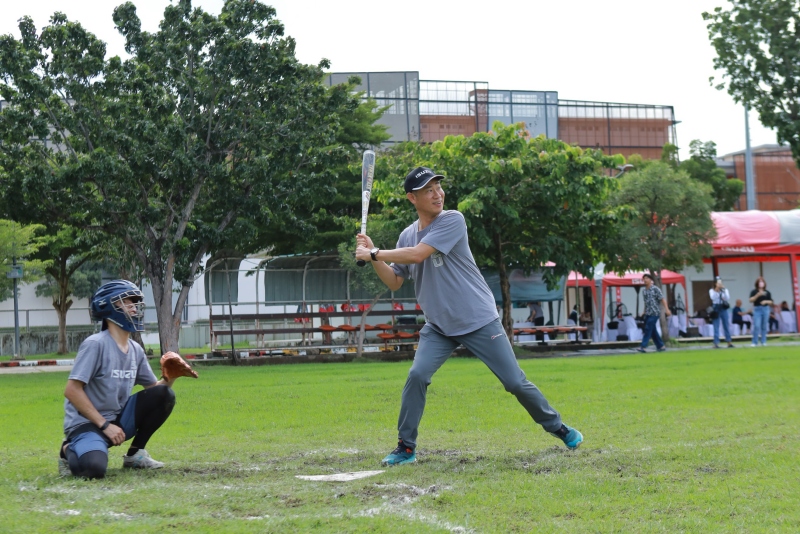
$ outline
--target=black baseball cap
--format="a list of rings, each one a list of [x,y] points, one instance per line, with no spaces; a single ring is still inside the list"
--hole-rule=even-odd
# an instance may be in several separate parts
[[[437,178],[444,178],[443,175],[434,173],[430,168],[424,167],[417,167],[417,168],[408,173],[404,182],[404,188],[407,193],[421,189],[427,185],[430,180]]]

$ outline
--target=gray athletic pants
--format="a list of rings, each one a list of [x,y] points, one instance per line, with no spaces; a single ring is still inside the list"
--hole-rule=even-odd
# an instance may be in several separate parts
[[[402,403],[398,423],[398,436],[407,446],[415,448],[417,443],[418,428],[424,411],[427,388],[431,383],[432,376],[444,363],[458,346],[462,344],[490,368],[509,393],[513,394],[528,412],[534,421],[550,432],[560,429],[562,422],[559,413],[553,409],[538,388],[528,380],[519,366],[510,343],[498,318],[484,327],[467,334],[449,337],[442,334],[429,325],[425,325],[420,332],[420,341],[402,395]]]

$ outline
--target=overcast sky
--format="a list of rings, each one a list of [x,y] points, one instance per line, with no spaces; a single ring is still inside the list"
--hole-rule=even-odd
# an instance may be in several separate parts
[[[745,148],[744,111],[723,91],[717,91],[709,85],[714,54],[701,13],[727,4],[727,0],[676,0],[661,2],[642,0],[573,1],[512,0],[482,3],[435,0],[370,1],[362,0],[273,0],[265,3],[273,5],[288,34],[297,40],[297,59],[316,64],[323,58],[330,59],[333,72],[368,71],[419,71],[421,79],[488,82],[492,89],[555,90],[565,99],[672,105],[675,110],[681,157],[687,157],[691,139],[716,141],[720,155]],[[28,14],[41,29],[55,10],[63,11],[108,43],[108,53],[124,56],[123,41],[113,26],[112,13],[116,0],[5,0],[0,21],[0,34],[18,34],[17,19]],[[169,0],[134,0],[145,30],[155,31]],[[750,116],[752,146],[776,142],[775,133],[761,126],[755,113]],[[217,15],[223,0],[195,0],[195,4]]]

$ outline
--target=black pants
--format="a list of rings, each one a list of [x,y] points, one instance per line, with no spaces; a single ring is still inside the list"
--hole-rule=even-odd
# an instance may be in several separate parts
[[[169,417],[175,405],[175,395],[173,390],[164,384],[145,389],[137,393],[134,417],[136,432],[130,447],[140,449],[144,448],[151,437],[163,424]],[[73,475],[89,478],[103,478],[106,472],[108,463],[108,452],[99,450],[88,451],[80,457],[68,446],[63,454],[69,462],[70,469]],[[67,438],[67,443],[73,437],[86,432],[94,432],[102,436],[109,446],[113,445],[110,441],[97,426],[91,423],[87,423],[74,429]],[[112,425],[120,423],[118,418]]]

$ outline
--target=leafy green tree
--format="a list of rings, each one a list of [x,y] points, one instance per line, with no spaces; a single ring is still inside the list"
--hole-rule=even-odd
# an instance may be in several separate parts
[[[23,278],[17,279],[19,283],[32,283],[41,278],[48,263],[32,258],[45,243],[44,239],[39,235],[44,229],[42,225],[23,225],[10,220],[0,219],[0,302],[13,296],[13,278],[7,278],[14,264],[23,266]]]
[[[282,239],[279,232],[272,232],[270,235],[274,253],[301,253],[336,249],[339,244],[349,241],[352,237],[353,221],[360,221],[361,213],[361,157],[365,149],[379,146],[390,137],[386,126],[376,123],[387,107],[379,107],[373,99],[367,99],[350,113],[342,114],[336,134],[336,143],[346,150],[346,157],[337,165],[328,171],[334,176],[331,193],[316,199],[306,209],[313,214],[309,222],[309,227],[304,230],[302,239],[297,239],[296,229],[286,232]],[[355,76],[346,86],[349,92],[360,80]],[[380,211],[380,206],[374,202],[370,211]],[[355,95],[360,99],[364,95],[360,93]]]
[[[39,201],[43,217],[57,218],[77,228],[98,230],[124,242],[152,283],[162,351],[177,349],[180,320],[190,288],[206,256],[226,247],[247,253],[264,248],[275,228],[301,236],[312,213],[307,207],[333,190],[331,172],[348,154],[335,142],[341,116],[354,112],[360,103],[343,85],[327,89],[321,83],[326,60],[315,66],[301,64],[294,56],[295,41],[285,37],[273,9],[255,0],[227,0],[218,17],[192,7],[190,0],[180,0],[166,7],[158,32],[144,32],[134,6],[130,1],[114,9],[114,22],[124,38],[130,59],[105,58],[105,43],[59,12],[39,34],[30,18],[20,19],[21,38],[0,37],[0,95],[10,103],[0,113],[0,164],[5,170],[4,183],[24,192],[29,205]],[[173,301],[173,281],[182,285]]]
[[[681,270],[687,266],[702,267],[702,260],[712,253],[710,242],[716,234],[710,214],[714,204],[711,186],[692,179],[685,172],[675,169],[663,162],[653,162],[643,169],[630,172],[619,179],[620,189],[612,194],[609,200],[612,209],[630,208],[618,223],[618,230],[606,244],[607,248],[618,252],[606,261],[606,270],[620,272],[632,268],[650,271],[654,275],[656,286],[662,287],[661,274],[662,269]],[[662,315],[662,332],[667,333],[665,320]]]
[[[405,198],[401,182],[407,172],[418,165],[426,165],[445,175],[446,206],[451,209],[457,207],[464,215],[469,229],[470,247],[479,266],[498,270],[503,298],[503,325],[509,334],[513,328],[508,268],[536,269],[551,260],[556,266],[545,271],[546,280],[551,287],[574,268],[589,276],[594,265],[609,254],[601,247],[616,230],[617,213],[605,202],[617,183],[603,170],[623,163],[621,156],[609,157],[596,150],[586,150],[544,137],[528,138],[522,125],[507,126],[497,122],[490,133],[479,133],[470,137],[452,136],[423,148],[408,145],[399,149],[408,151],[384,155],[382,159],[390,159],[377,169],[390,175],[376,186],[378,195],[384,206],[378,229],[389,228],[386,219],[394,219],[407,225],[414,219],[413,209]],[[385,246],[394,246],[393,240]]]
[[[796,163],[800,167],[800,59],[800,3],[796,0],[730,0],[729,10],[718,7],[712,12],[704,12],[703,17],[708,23],[709,37],[717,56],[714,60],[714,67],[723,72],[722,81],[715,87],[726,90],[737,102],[743,103],[758,111],[761,123],[776,130],[778,142],[789,144]]]
[[[81,232],[70,226],[63,226],[55,230],[55,234],[47,237],[46,245],[40,248],[36,255],[49,263],[44,270],[44,281],[36,286],[36,296],[50,296],[58,317],[58,354],[64,354],[68,351],[66,335],[66,315],[74,302],[72,297],[83,298],[90,298],[100,285],[103,271],[100,266],[90,261],[99,255],[94,244]]]
[[[716,165],[716,144],[712,141],[704,142],[696,139],[690,142],[690,158],[681,162],[678,157],[678,147],[670,143],[664,145],[660,161],[674,169],[683,171],[690,177],[700,182],[711,186],[714,200],[713,211],[731,211],[743,191],[744,185],[741,180],[727,178],[725,172]],[[628,159],[628,163],[632,164],[635,169],[642,170],[658,160],[644,160],[639,154],[633,154]]]
[[[713,141],[703,142],[699,140],[693,140],[690,144],[690,158],[681,162],[678,168],[683,171],[690,177],[699,182],[709,185],[712,189],[712,195],[714,199],[713,211],[729,211],[733,209],[743,190],[745,184],[740,180],[727,178],[725,172],[717,166],[715,159],[717,154],[716,145]]]

